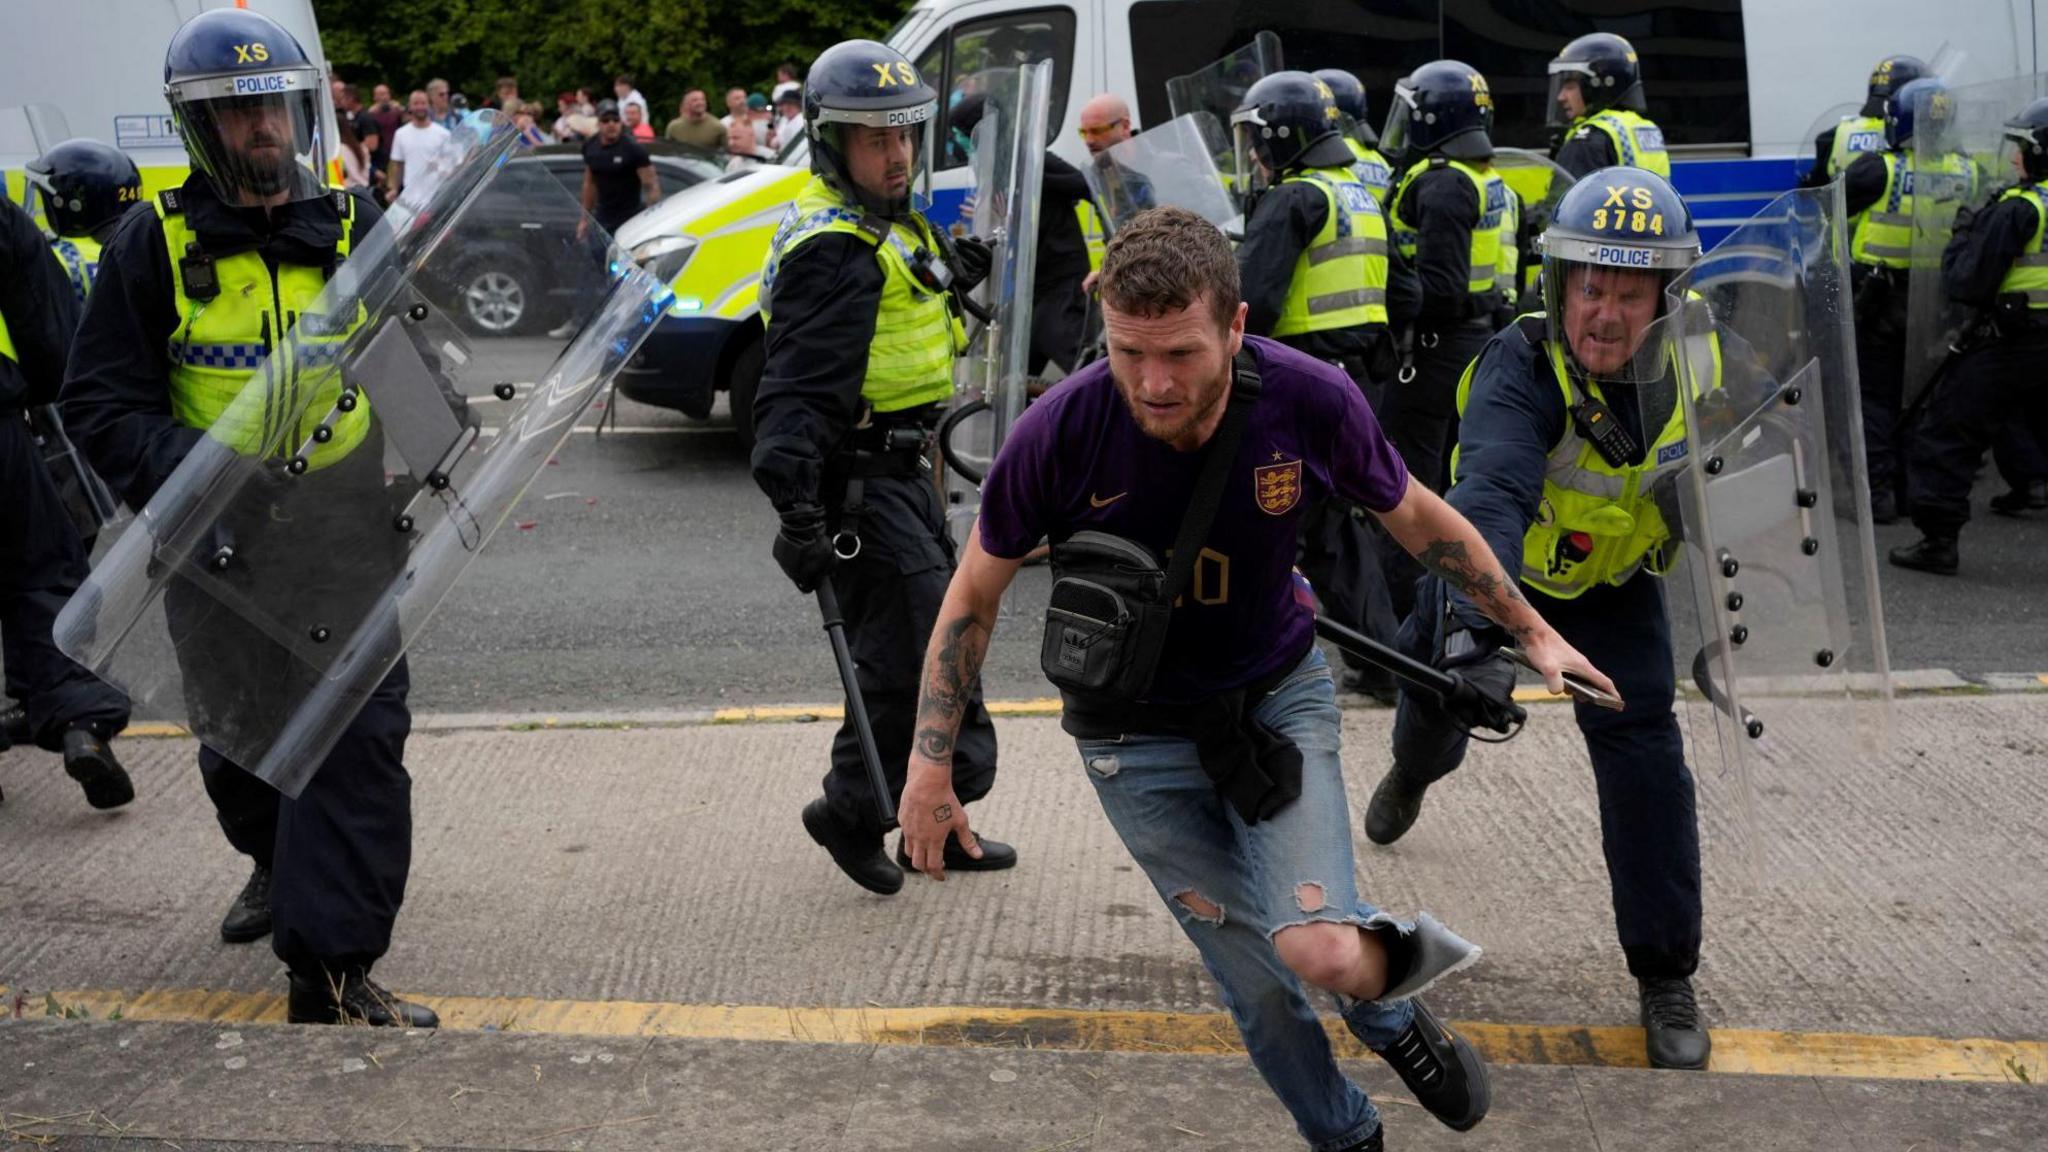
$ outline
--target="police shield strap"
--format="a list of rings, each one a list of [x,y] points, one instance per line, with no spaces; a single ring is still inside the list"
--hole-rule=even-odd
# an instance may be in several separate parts
[[[508,162],[519,142],[507,131],[450,174],[441,212],[394,213],[363,236],[270,348],[207,344],[197,322],[173,356],[196,372],[179,419],[206,433],[121,536],[57,621],[56,640],[65,653],[134,697],[140,712],[181,722],[204,744],[295,796],[597,394],[632,355],[667,306],[667,291],[616,248],[604,251],[577,237],[581,209],[544,167]],[[499,336],[468,309],[480,253],[500,252],[520,244],[532,301],[553,301],[574,340]],[[247,271],[228,256],[213,262],[224,302]],[[471,398],[496,395],[502,416],[488,436]]]

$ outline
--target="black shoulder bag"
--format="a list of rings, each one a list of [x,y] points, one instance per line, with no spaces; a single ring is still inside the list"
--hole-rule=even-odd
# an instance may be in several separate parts
[[[1134,540],[1095,530],[1079,531],[1051,548],[1054,581],[1046,614],[1041,654],[1044,675],[1066,693],[1108,702],[1138,702],[1150,691],[1165,640],[1173,604],[1188,586],[1200,548],[1214,520],[1251,411],[1263,390],[1255,359],[1246,351],[1235,359],[1232,392],[1219,428],[1206,447],[1202,469],[1178,530],[1170,565],[1163,569],[1149,548]]]

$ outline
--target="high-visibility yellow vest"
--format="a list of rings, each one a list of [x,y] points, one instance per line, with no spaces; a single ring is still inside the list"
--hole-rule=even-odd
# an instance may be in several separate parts
[[[1387,241],[1386,225],[1377,201],[1348,168],[1335,167],[1292,172],[1280,182],[1309,184],[1324,193],[1327,209],[1324,225],[1299,256],[1273,336],[1279,337],[1386,323]]]
[[[59,237],[52,241],[52,248],[64,266],[76,295],[82,303],[88,296],[100,262],[102,246],[95,238],[86,237]]]
[[[1905,153],[1888,150],[1880,155],[1886,169],[1886,183],[1881,197],[1853,221],[1851,257],[1862,264],[1899,269],[1911,267],[1916,196],[1928,195],[1940,200],[1966,201],[1974,190],[1976,175],[1974,164],[1966,157],[1953,153],[1943,156],[1938,167],[1921,172]],[[1938,259],[1938,250],[1923,252],[1923,258]]]
[[[1549,452],[1537,519],[1524,534],[1522,583],[1558,599],[1571,599],[1600,584],[1621,585],[1642,569],[1663,575],[1675,557],[1671,531],[1651,494],[1656,485],[1686,467],[1689,446],[1684,403],[1677,402],[1639,464],[1620,467],[1610,465],[1567,418],[1564,434]],[[1696,397],[1705,389],[1720,387],[1722,363],[1718,331],[1686,338],[1699,341],[1698,352],[1713,367],[1710,381],[1689,381]],[[1545,341],[1544,347],[1568,411],[1579,403],[1561,346]],[[1456,397],[1462,419],[1469,397],[1477,357],[1462,376]],[[1602,399],[1598,383],[1588,380],[1577,385],[1594,399]],[[1451,469],[1455,483],[1459,456],[1454,449]],[[1674,351],[1673,372],[1683,371]]]
[[[1826,160],[1828,176],[1832,178],[1840,176],[1861,153],[1885,151],[1884,122],[1880,117],[1854,116],[1843,118],[1837,126],[1830,153]]]
[[[2043,252],[2044,224],[2048,224],[2048,188],[2037,182],[2009,189],[2000,196],[2000,202],[2021,198],[2030,199],[2036,210],[2036,224],[2022,253],[2016,256],[1999,286],[1998,295],[2016,294],[2023,297],[2028,309],[2048,309],[2048,255]]]
[[[944,291],[933,291],[918,280],[912,268],[920,250],[937,262],[940,250],[922,214],[889,223],[885,239],[861,226],[862,214],[820,177],[813,176],[787,211],[771,243],[762,275],[761,309],[764,323],[772,327],[773,285],[780,263],[802,243],[815,236],[838,232],[859,237],[873,247],[886,277],[861,393],[875,412],[884,413],[946,400],[953,392],[953,360],[965,347],[965,334]]]
[[[1501,229],[1508,212],[1510,194],[1500,175],[1490,169],[1484,172],[1460,160],[1435,157],[1417,163],[1407,170],[1393,194],[1392,230],[1401,254],[1413,264],[1419,247],[1419,223],[1409,220],[1403,212],[1407,191],[1421,173],[1434,167],[1448,167],[1461,173],[1472,183],[1480,208],[1480,219],[1472,230],[1467,291],[1476,296],[1493,291],[1499,274]]]
[[[219,292],[205,301],[190,297],[180,266],[197,239],[171,191],[155,202],[172,268],[178,321],[169,346],[171,408],[178,422],[202,430],[242,455],[296,456],[309,440],[315,444],[306,454],[309,471],[321,469],[341,459],[363,441],[371,424],[367,395],[359,392],[351,412],[334,412],[344,385],[337,365],[348,338],[365,320],[360,304],[346,317],[328,316],[312,310],[327,282],[328,268],[284,264],[272,270],[257,250],[211,257]],[[354,202],[346,192],[331,193],[343,220],[336,261],[347,259],[353,238]],[[317,442],[314,431],[331,415],[335,416],[327,442]]]
[[[18,362],[18,356],[4,317],[0,315],[0,357],[9,361]]]
[[[1351,167],[1358,180],[1367,187],[1383,208],[1387,205],[1393,178],[1392,168],[1383,155],[1376,150],[1349,136],[1344,136],[1345,141],[1356,159]]]
[[[1668,180],[1671,174],[1670,160],[1661,129],[1653,122],[1635,111],[1627,109],[1611,109],[1579,120],[1574,128],[1589,126],[1605,135],[1609,139],[1618,164],[1648,170]]]
[[[1499,231],[1500,236],[1495,287],[1511,305],[1520,292],[1517,280],[1520,265],[1519,232],[1522,215],[1522,206],[1519,196],[1509,189]]]
[[[1091,272],[1100,270],[1106,246],[1106,238],[1101,218],[1092,201],[1084,199],[1076,202],[1075,208],[1087,249]]]

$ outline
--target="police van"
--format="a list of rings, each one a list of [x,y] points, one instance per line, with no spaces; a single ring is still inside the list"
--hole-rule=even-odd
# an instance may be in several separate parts
[[[40,205],[22,180],[26,164],[55,144],[77,136],[97,139],[126,151],[142,172],[145,196],[183,183],[189,173],[188,159],[173,125],[163,91],[164,52],[176,30],[203,10],[240,6],[262,13],[289,29],[324,73],[326,66],[311,0],[161,0],[116,5],[97,1],[35,5],[31,18],[17,20],[0,44],[0,170],[4,170],[6,195],[39,216]],[[323,140],[337,141],[330,103],[322,100]]]
[[[1140,126],[1167,120],[1166,80],[1198,70],[1268,29],[1278,35],[1289,68],[1344,67],[1366,83],[1375,119],[1382,115],[1394,81],[1433,58],[1459,58],[1485,73],[1497,103],[1496,143],[1547,150],[1547,62],[1569,39],[1603,29],[1628,36],[1641,56],[1650,113],[1664,131],[1678,184],[1710,245],[1795,182],[1809,160],[1817,121],[1855,111],[1874,61],[1897,52],[1965,59],[1962,81],[2032,73],[2048,37],[2032,17],[2048,0],[1817,0],[1797,5],[1775,0],[1563,0],[1543,5],[1496,4],[1480,0],[1313,0],[918,0],[887,37],[948,100],[973,73],[994,63],[1052,61],[1051,149],[1076,164],[1087,156],[1078,132],[1078,109],[1091,95],[1111,90],[1126,97]],[[749,412],[763,357],[757,278],[775,224],[808,175],[800,142],[771,166],[693,188],[645,212],[622,229],[619,239],[676,289],[677,303],[619,384],[628,397],[708,416],[715,391],[730,388],[733,411]],[[954,222],[970,181],[966,155],[942,136],[934,159],[932,219],[943,227]]]

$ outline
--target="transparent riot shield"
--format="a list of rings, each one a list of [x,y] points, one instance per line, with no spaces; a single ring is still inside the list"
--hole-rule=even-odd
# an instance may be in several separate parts
[[[1542,153],[1516,148],[1497,147],[1491,163],[1515,197],[1511,205],[1514,252],[1507,251],[1508,238],[1503,236],[1503,269],[1508,269],[1510,256],[1515,274],[1509,283],[1496,282],[1511,303],[1537,290],[1541,261],[1536,242],[1548,225],[1558,202],[1573,183],[1575,178]]]
[[[1977,210],[2021,177],[2019,171],[2001,169],[2002,125],[2044,91],[2048,76],[2038,74],[1955,88],[1923,98],[1915,109],[1915,132],[1910,155],[1912,175],[1912,239],[1908,273],[1906,353],[1902,410],[1910,411],[1923,396],[1955,346],[1966,339],[1973,324],[1980,320],[1970,309],[1950,301],[1942,283],[1941,260],[1961,212]]]
[[[1658,507],[1680,521],[1672,526],[1682,556],[1665,555],[1681,703],[1703,789],[1734,805],[1719,816],[1752,853],[1760,830],[1760,798],[1792,779],[1838,763],[1845,778],[1880,762],[1888,747],[1890,682],[1861,435],[1841,185],[1789,192],[1706,254],[1666,295],[1682,334],[1672,344],[1688,428],[1684,467]]]
[[[1219,125],[1227,125],[1248,89],[1259,80],[1284,68],[1279,37],[1270,31],[1260,31],[1251,43],[1192,73],[1167,80],[1169,110],[1174,118],[1198,112],[1206,112]],[[1236,163],[1228,133],[1221,134],[1214,156],[1215,167],[1223,176],[1226,189],[1235,200],[1245,191],[1237,186]]]
[[[608,242],[544,165],[515,155],[516,133],[500,132],[449,173],[434,195],[397,209],[357,240],[313,304],[295,316],[275,346],[177,346],[172,353],[199,366],[246,354],[256,366],[59,616],[55,639],[69,656],[128,692],[142,714],[183,722],[202,742],[290,795],[297,795],[602,387],[634,353],[667,304],[667,291]],[[514,277],[535,317],[514,329],[479,326],[468,302],[493,277]],[[578,332],[567,341],[542,335],[563,322]]]
[[[1149,129],[1092,157],[1083,170],[1109,233],[1113,235],[1139,213],[1152,207],[1175,206],[1189,210],[1224,228],[1238,215],[1238,206],[1225,187],[1214,157],[1230,148],[1221,123],[1205,111],[1183,115]]]
[[[1825,164],[1829,158],[1824,154],[1817,160],[1812,159],[1817,140],[1823,132],[1842,129],[1847,121],[1860,118],[1862,102],[1846,102],[1828,108],[1813,121],[1800,139],[1800,156],[1806,164]],[[1886,147],[1882,127],[1874,129],[1862,129],[1853,134],[1847,145],[1852,157],[1861,153],[1882,151]]]
[[[947,438],[949,518],[959,541],[978,510],[978,484],[1029,397],[1032,307],[1039,205],[1047,143],[1052,67],[1048,60],[1026,66],[985,71],[987,97],[983,114],[973,131],[974,210],[971,233],[990,244],[994,258],[989,278],[975,293],[988,318],[973,334],[967,354],[957,363],[955,408],[943,428]]]

